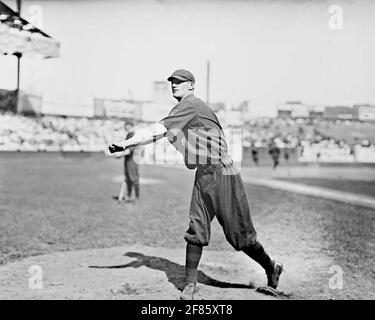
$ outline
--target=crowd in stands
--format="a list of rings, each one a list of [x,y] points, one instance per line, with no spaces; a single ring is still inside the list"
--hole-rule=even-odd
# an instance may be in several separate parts
[[[362,125],[351,120],[336,120],[332,121],[326,120],[306,119],[260,118],[251,120],[250,123],[243,128],[243,146],[253,149],[264,149],[268,150],[275,149],[285,150],[285,154],[290,149],[296,150],[298,154],[298,160],[304,162],[375,162],[375,145],[367,139],[351,139],[352,141],[336,137],[331,137],[316,128],[346,127],[351,128]]]
[[[97,119],[51,116],[46,115],[38,117],[27,117],[23,115],[2,111],[0,115],[0,151],[103,151],[109,143],[120,140],[124,138],[124,120],[116,119]],[[257,118],[252,120],[242,127],[242,146],[254,149],[269,148],[271,144],[280,149],[292,149],[297,150],[302,161],[316,161],[323,160],[333,154],[349,161],[355,156],[356,148],[375,148],[369,140],[358,141],[354,144],[350,144],[342,139],[328,137],[315,130],[316,120],[304,119]],[[326,126],[330,124],[322,121],[318,124]],[[341,121],[340,124],[344,124],[349,120]]]
[[[343,139],[329,137],[323,133],[319,132],[316,128],[316,124],[319,123],[319,127],[326,127],[334,125],[353,125],[352,121],[348,120],[338,120],[334,121],[311,119],[293,119],[271,118],[261,118],[251,120],[248,124],[243,127],[244,146],[250,146],[262,148],[267,148],[271,142],[275,143],[281,148],[296,148],[302,146],[319,146],[323,148],[332,148],[330,147],[344,148],[353,147],[353,145],[361,145],[364,147],[370,147],[372,144],[368,139],[356,140],[355,143],[350,143]]]
[[[7,151],[101,151],[111,142],[123,139],[124,131],[124,126],[123,121],[112,119],[96,119],[65,117],[52,116],[32,117],[26,117],[22,115],[6,112],[0,113],[0,150]]]
[[[280,148],[297,148],[300,140],[298,129],[299,124],[292,120],[287,119],[260,118],[251,120],[248,124],[243,127],[243,138],[245,147],[267,148],[272,141]]]

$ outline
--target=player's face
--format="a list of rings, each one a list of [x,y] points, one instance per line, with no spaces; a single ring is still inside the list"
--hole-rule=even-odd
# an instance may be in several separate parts
[[[178,79],[172,78],[171,81],[171,86],[173,97],[177,99],[177,100],[181,100],[182,99],[191,93],[194,88],[194,84],[190,81],[183,81]]]

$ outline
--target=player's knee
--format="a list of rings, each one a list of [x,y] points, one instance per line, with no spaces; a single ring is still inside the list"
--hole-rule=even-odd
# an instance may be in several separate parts
[[[201,246],[207,246],[209,244],[209,240],[204,238],[200,238],[187,234],[185,234],[184,238],[186,242],[194,245]]]

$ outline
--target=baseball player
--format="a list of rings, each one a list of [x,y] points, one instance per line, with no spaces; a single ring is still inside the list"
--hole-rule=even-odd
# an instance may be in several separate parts
[[[273,169],[276,169],[279,164],[280,150],[280,149],[277,145],[275,140],[272,140],[269,147],[269,154],[270,154],[273,161]]]
[[[238,169],[234,166],[231,158],[228,154],[227,146],[221,126],[218,119],[212,110],[201,100],[194,96],[195,79],[192,73],[182,68],[172,73],[168,79],[171,83],[172,94],[178,103],[164,119],[148,128],[150,134],[141,136],[136,134],[131,138],[120,143],[115,143],[108,147],[111,152],[120,152],[131,146],[144,145],[165,137],[183,154],[186,167],[190,169],[196,169],[195,180],[192,195],[189,214],[189,226],[184,237],[187,243],[186,250],[186,284],[181,294],[181,300],[192,300],[196,291],[197,271],[203,248],[209,244],[211,231],[210,226],[212,220],[216,216],[223,230],[227,240],[235,250],[242,251],[262,266],[267,276],[269,286],[275,289],[278,285],[280,275],[283,270],[283,265],[271,259],[257,239],[257,235],[251,219],[249,206],[243,183]]]
[[[123,151],[115,154],[117,158],[124,157],[124,176],[125,178],[121,185],[120,192],[117,200],[121,203],[123,199],[124,201],[125,189],[127,190],[127,195],[126,202],[130,202],[133,188],[135,192],[135,199],[139,199],[139,167],[135,160],[134,161],[134,156],[135,146],[130,147]],[[131,138],[134,134],[134,123],[129,121],[125,123],[124,127],[126,134],[126,140]]]
[[[127,201],[131,200],[132,191],[134,187],[135,199],[139,199],[139,192],[140,194],[139,185],[139,167],[133,157],[134,155],[134,151],[135,147],[131,147],[127,149],[131,152],[124,156],[124,164],[125,180],[127,187]],[[126,138],[128,140],[134,136],[134,124],[131,122],[125,122],[125,130],[128,132]]]
[[[254,162],[257,167],[259,164],[259,152],[255,145],[255,143],[252,143],[252,148],[251,150],[253,162]]]

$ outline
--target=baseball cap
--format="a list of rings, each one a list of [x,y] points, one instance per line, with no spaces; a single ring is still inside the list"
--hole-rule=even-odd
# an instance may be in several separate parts
[[[184,69],[179,69],[175,71],[171,74],[171,76],[166,80],[171,81],[172,78],[175,78],[184,81],[190,81],[195,83],[195,78],[193,74],[189,71]]]

